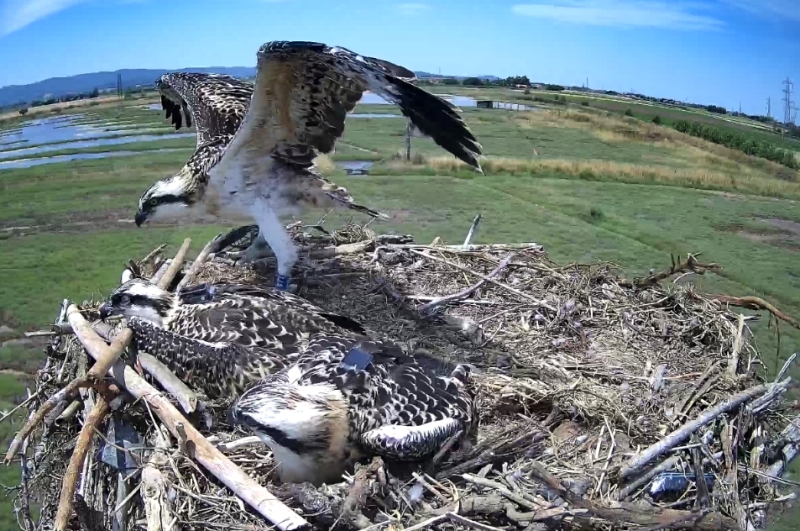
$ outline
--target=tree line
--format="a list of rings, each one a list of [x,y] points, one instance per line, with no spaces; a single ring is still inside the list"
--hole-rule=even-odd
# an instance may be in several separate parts
[[[800,169],[800,164],[792,151],[780,148],[766,141],[758,140],[733,130],[719,128],[706,124],[683,120],[674,123],[674,128],[680,132],[704,139],[708,141],[741,151],[747,154],[773,161],[796,170]]]

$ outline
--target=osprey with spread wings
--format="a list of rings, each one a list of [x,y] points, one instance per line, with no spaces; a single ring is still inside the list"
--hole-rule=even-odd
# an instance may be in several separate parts
[[[346,114],[354,109],[365,91],[370,91],[397,105],[419,132],[480,172],[481,147],[452,104],[410,83],[415,74],[388,61],[359,55],[346,49],[313,42],[277,41],[264,44],[257,53],[257,74],[254,84],[225,75],[190,73],[167,73],[157,81],[163,108],[175,127],[196,125],[197,149],[178,173],[153,185],[141,196],[135,220],[139,226],[147,220],[171,217],[198,218],[208,216],[230,220],[255,219],[260,234],[245,254],[252,260],[267,242],[278,262],[276,286],[285,289],[298,252],[278,216],[298,213],[302,205],[322,207],[340,206],[380,217],[381,213],[354,202],[347,190],[322,177],[313,163],[317,155],[331,152],[344,131]]]

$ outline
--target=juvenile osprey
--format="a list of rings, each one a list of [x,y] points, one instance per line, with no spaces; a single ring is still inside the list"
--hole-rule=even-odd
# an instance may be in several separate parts
[[[475,424],[474,396],[468,386],[469,366],[459,364],[449,376],[439,376],[424,368],[392,344],[326,334],[313,339],[304,353],[290,366],[255,384],[237,399],[229,411],[229,420],[248,427],[272,449],[282,482],[334,483],[355,462],[366,456],[377,455],[400,461],[415,461],[432,457],[446,440],[458,432],[467,435]]]
[[[449,152],[480,171],[481,146],[451,104],[408,82],[415,76],[411,71],[383,60],[359,55],[346,49],[313,42],[276,41],[262,45],[257,54],[257,73],[254,85],[227,76],[185,73],[165,74],[157,82],[162,98],[162,106],[177,128],[194,123],[197,130],[197,148],[184,167],[175,175],[155,183],[141,196],[135,220],[138,226],[150,219],[171,216],[211,216],[229,219],[251,218],[259,225],[259,236],[252,247],[257,254],[256,243],[263,239],[269,244],[278,261],[276,286],[286,290],[291,270],[297,259],[297,249],[279,219],[281,215],[298,212],[301,205],[325,207],[342,206],[379,217],[378,212],[355,203],[346,190],[320,176],[313,161],[321,153],[329,153],[344,131],[346,115],[353,110],[364,92],[369,90],[396,104],[419,130]]]
[[[112,315],[124,315],[134,333],[134,339],[138,347],[160,359],[187,382],[197,377],[200,384],[211,397],[243,391],[243,386],[283,367],[286,361],[299,354],[314,334],[325,333],[362,335],[367,332],[359,323],[347,317],[325,312],[304,299],[274,288],[262,289],[243,285],[203,284],[189,288],[177,296],[143,279],[134,278],[116,289],[100,308],[100,317],[104,319]],[[207,359],[197,353],[198,346],[212,348],[215,355]]]

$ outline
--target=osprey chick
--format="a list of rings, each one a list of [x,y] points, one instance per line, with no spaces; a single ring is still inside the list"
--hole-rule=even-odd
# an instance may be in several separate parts
[[[187,383],[196,379],[210,397],[229,395],[243,391],[246,385],[282,368],[292,357],[296,357],[315,334],[327,333],[362,335],[367,332],[358,322],[344,316],[326,312],[300,297],[275,289],[262,289],[245,285],[203,284],[187,288],[178,296],[142,279],[134,278],[115,290],[99,310],[102,320],[112,315],[124,315],[134,333],[134,339],[138,348],[157,357]]]
[[[139,226],[147,220],[170,216],[211,216],[229,219],[251,218],[259,225],[259,238],[266,240],[276,257],[278,265],[276,285],[286,290],[291,270],[297,259],[297,249],[279,219],[281,215],[298,213],[301,205],[324,207],[342,206],[378,217],[379,212],[355,203],[347,191],[321,176],[314,165],[314,159],[321,153],[329,153],[344,132],[346,115],[353,110],[365,91],[369,90],[397,105],[419,131],[466,163],[480,171],[479,158],[482,148],[452,105],[444,100],[410,83],[414,72],[383,60],[359,55],[346,49],[313,42],[275,41],[262,45],[257,54],[257,72],[255,85],[226,76],[186,73],[165,74],[158,81],[163,107],[177,128],[194,123],[197,129],[197,149],[177,175],[153,184],[140,198],[136,221]]]
[[[229,411],[229,421],[247,426],[272,449],[281,481],[321,483],[339,481],[343,473],[364,456],[375,455],[402,461],[418,461],[432,456],[444,442],[459,431],[466,435],[475,424],[474,395],[467,389],[469,368],[461,364],[448,376],[438,376],[392,344],[325,334],[313,339],[304,353],[288,367],[255,384],[239,397]]]

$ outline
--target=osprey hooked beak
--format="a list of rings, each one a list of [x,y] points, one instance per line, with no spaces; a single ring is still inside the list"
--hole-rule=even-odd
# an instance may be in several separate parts
[[[109,302],[106,302],[100,306],[99,311],[100,316],[101,320],[106,320],[110,316],[116,313]]]
[[[146,213],[141,211],[142,210],[138,210],[135,216],[135,222],[137,226],[137,227],[141,227],[142,224],[147,221],[147,215]]]

